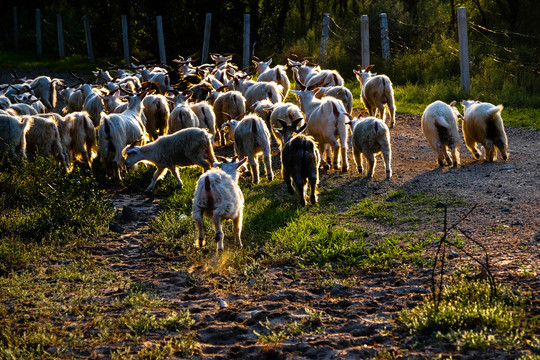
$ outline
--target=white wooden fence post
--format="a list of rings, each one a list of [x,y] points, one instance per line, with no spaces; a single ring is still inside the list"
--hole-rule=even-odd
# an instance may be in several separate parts
[[[326,52],[327,45],[329,32],[329,28],[330,14],[326,12],[323,16],[322,29],[321,37],[320,50],[320,60],[324,59]]]
[[[205,25],[204,32],[203,45],[201,61],[202,64],[206,63],[208,59],[209,51],[209,45],[211,30],[211,24],[212,14],[210,13],[206,13]]]
[[[166,56],[164,38],[162,16],[156,16],[156,20],[158,37],[158,43],[160,59],[160,63],[162,64],[166,64]]]
[[[122,15],[121,18],[122,27],[123,39],[124,58],[126,66],[130,64],[129,46],[128,33],[127,15]]]
[[[460,59],[461,81],[462,91],[470,91],[470,84],[469,61],[468,36],[467,35],[467,26],[466,7],[460,7],[457,9],[458,31],[459,45]]]
[[[60,59],[64,59],[65,58],[64,47],[63,28],[62,19],[61,14],[57,14],[57,27],[58,43],[59,55]]]
[[[382,56],[383,60],[387,60],[390,56],[390,52],[389,35],[388,25],[387,14],[385,13],[381,13],[380,16],[380,24],[381,40]]]
[[[362,69],[370,65],[370,59],[369,36],[369,26],[368,15],[361,15],[361,49],[362,47],[361,53]]]
[[[84,15],[83,18],[84,27],[85,31],[85,37],[86,41],[89,60],[90,63],[95,63],[95,61],[92,43],[91,33],[89,21],[87,15]]]
[[[39,9],[35,9],[36,29],[36,39],[37,53],[42,56],[42,40],[41,21],[41,14]]]
[[[19,29],[18,24],[17,7],[13,7],[13,25],[14,41],[14,45],[15,49],[18,49],[19,45]]]
[[[244,27],[243,48],[243,69],[248,69],[250,65],[250,14],[244,14]]]

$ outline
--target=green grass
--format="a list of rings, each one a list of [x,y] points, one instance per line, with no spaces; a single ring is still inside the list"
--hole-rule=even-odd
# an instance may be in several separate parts
[[[452,343],[457,349],[475,349],[498,348],[508,351],[520,348],[534,348],[539,343],[534,334],[534,330],[538,325],[539,317],[531,318],[527,311],[531,300],[530,296],[507,286],[497,284],[496,296],[492,296],[489,285],[487,281],[472,281],[460,280],[445,287],[442,298],[437,310],[436,304],[431,298],[427,298],[415,308],[411,310],[403,310],[397,319],[398,323],[403,329],[420,338],[426,338],[430,341],[443,341]]]

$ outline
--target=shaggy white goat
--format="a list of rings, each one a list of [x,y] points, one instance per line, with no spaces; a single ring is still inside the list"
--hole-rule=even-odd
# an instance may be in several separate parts
[[[351,113],[353,106],[353,96],[351,91],[347,88],[343,86],[328,86],[326,87],[321,87],[314,89],[316,97],[320,99],[325,96],[330,96],[335,98],[341,100],[344,106],[347,113]]]
[[[258,82],[266,82],[273,81],[282,86],[282,93],[283,99],[286,99],[290,89],[290,82],[287,76],[285,66],[279,65],[275,66],[274,68],[270,68],[270,64],[272,63],[272,59],[266,61],[258,62],[253,60],[254,65],[255,64]]]
[[[141,127],[142,103],[145,93],[129,97],[129,107],[124,113],[107,115],[103,111],[100,125],[98,131],[98,138],[99,150],[101,157],[105,164],[106,171],[106,175],[117,180],[122,180],[120,170],[125,168],[122,154],[122,150],[128,145],[136,142],[140,140],[145,141],[147,137],[146,131]]]
[[[91,168],[93,160],[96,154],[97,146],[96,135],[96,131],[88,113],[83,111],[84,112],[74,112],[69,114],[64,117],[64,121],[69,124],[70,137],[71,141],[68,149],[70,152],[70,160],[73,161],[80,157],[85,165],[89,168]]]
[[[491,162],[497,159],[497,149],[501,154],[502,158],[506,161],[508,157],[508,142],[504,127],[502,118],[500,114],[503,109],[502,105],[495,106],[489,103],[473,101],[463,101],[464,111],[464,117],[462,127],[464,139],[467,147],[476,159],[480,159],[480,154],[477,148],[477,144],[481,144],[485,150],[484,160]]]
[[[216,165],[216,167],[201,175],[198,181],[194,195],[192,211],[192,217],[196,223],[198,230],[198,239],[196,246],[201,247],[205,246],[205,242],[204,216],[211,218],[214,226],[218,252],[224,250],[223,241],[224,236],[222,228],[222,221],[230,219],[233,223],[233,229],[234,237],[239,246],[242,247],[241,235],[243,214],[244,200],[242,192],[237,183],[238,179],[238,174],[237,170],[247,159],[240,160],[242,161],[224,162]]]
[[[376,161],[375,154],[381,154],[385,163],[386,177],[388,179],[392,176],[391,163],[391,155],[390,132],[385,122],[374,117],[361,118],[351,119],[350,122],[353,132],[352,138],[354,159],[360,176],[363,170],[363,158],[366,158],[369,167],[367,173],[368,178],[373,177]]]
[[[174,134],[161,136],[155,141],[143,146],[130,146],[125,149],[126,158],[125,163],[129,167],[140,161],[148,162],[156,166],[157,169],[150,184],[146,190],[148,192],[152,191],[158,179],[164,176],[168,169],[174,175],[180,188],[183,184],[178,172],[177,166],[185,166],[198,165],[202,167],[205,171],[209,170],[210,166],[216,161],[212,145],[212,137],[206,130],[198,128],[188,128],[174,133]]]
[[[421,126],[423,133],[431,147],[436,152],[439,166],[444,166],[444,159],[448,165],[458,166],[460,163],[460,153],[459,155],[460,141],[457,119],[461,116],[455,106],[455,101],[449,105],[441,101],[436,101],[427,106],[422,116],[421,122]],[[447,153],[450,152],[452,159]]]
[[[43,156],[48,156],[55,155],[60,161],[63,166],[67,169],[68,163],[65,155],[65,151],[56,122],[50,118],[41,117],[34,115],[31,119],[28,131],[26,135],[27,153],[32,154],[38,153]]]
[[[192,127],[199,127],[199,120],[196,114],[192,111],[187,102],[187,98],[180,93],[174,97],[173,101],[175,105],[173,109],[170,113],[168,124],[168,133],[171,134],[176,132],[180,130]]]
[[[331,97],[325,97],[320,100],[314,97],[314,92],[310,90],[299,91],[295,90],[291,92],[296,94],[300,101],[302,109],[306,117],[308,135],[313,136],[318,145],[319,150],[322,156],[326,145],[329,145],[333,154],[333,168],[338,169],[339,158],[341,154],[341,172],[348,172],[347,141],[348,130],[346,126],[347,120],[345,115],[346,111],[341,101]],[[327,163],[330,162],[330,156],[328,153],[326,157]],[[329,168],[328,164],[323,164],[325,169]]]
[[[215,136],[216,131],[215,127],[216,119],[212,105],[206,101],[199,102],[190,104],[191,109],[195,114],[199,120],[199,127],[208,129],[208,130],[212,136]]]
[[[246,103],[245,99],[240,92],[236,91],[220,92],[211,92],[211,97],[215,99],[213,103],[214,111],[216,118],[216,125],[217,137],[216,139],[219,145],[226,145],[226,140],[223,131],[221,131],[221,127],[228,119],[225,114],[228,114],[232,119],[242,114],[246,111]]]
[[[16,157],[26,157],[26,134],[29,128],[30,117],[24,117],[21,123],[21,118],[14,116],[0,114],[0,151],[3,151],[7,147],[9,147],[11,156]]]
[[[223,124],[221,129],[228,129],[231,140],[234,140],[234,146],[235,154],[241,159],[247,156],[253,183],[259,183],[259,175],[258,156],[262,152],[265,165],[267,178],[272,182],[273,176],[271,160],[270,135],[268,128],[261,118],[254,114],[246,115],[242,120],[237,119],[233,119]]]
[[[162,95],[147,95],[143,100],[143,114],[146,119],[145,123],[146,129],[151,139],[154,140],[163,135],[168,134],[168,127],[170,112],[166,97]]]
[[[395,111],[396,111],[392,84],[389,78],[385,75],[376,75],[376,73],[372,74],[370,70],[373,66],[372,64],[365,69],[359,70],[361,71],[353,70],[362,88],[361,93],[361,99],[367,110],[370,116],[376,116],[378,111],[380,117],[385,121],[386,117],[385,104],[390,115],[390,129],[395,125]]]

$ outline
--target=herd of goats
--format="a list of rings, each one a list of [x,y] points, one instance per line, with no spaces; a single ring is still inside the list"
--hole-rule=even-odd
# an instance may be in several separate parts
[[[382,154],[387,178],[392,177],[390,130],[395,124],[395,105],[392,84],[389,77],[370,72],[372,66],[354,71],[361,87],[361,99],[366,109],[358,119],[352,116],[352,94],[337,71],[322,69],[318,66],[288,59],[287,65],[270,66],[272,61],[254,61],[257,80],[231,63],[232,56],[215,55],[211,56],[215,63],[192,66],[192,58],[175,60],[175,66],[133,66],[130,70],[115,68],[114,77],[106,70],[94,71],[95,79],[89,81],[72,74],[78,84],[66,86],[63,80],[42,76],[32,79],[14,77],[11,83],[0,86],[0,149],[16,157],[38,154],[56,157],[69,171],[75,162],[90,168],[98,152],[105,166],[107,177],[120,181],[124,170],[142,161],[158,167],[146,191],[152,191],[157,181],[169,170],[182,187],[177,167],[199,165],[204,171],[197,183],[193,203],[193,215],[199,234],[197,245],[201,247],[205,244],[203,216],[211,217],[214,226],[218,251],[223,249],[222,220],[232,219],[234,237],[240,247],[244,198],[238,183],[238,169],[248,160],[252,182],[259,183],[258,157],[262,152],[266,176],[272,181],[271,144],[277,142],[281,152],[282,175],[289,193],[298,192],[301,205],[305,205],[306,187],[309,182],[309,202],[316,204],[320,168],[347,171],[349,166],[347,155],[348,139],[351,131],[352,152],[359,174],[363,173],[363,159],[368,161],[367,177],[373,177],[376,162],[375,155]],[[498,151],[507,160],[507,139],[500,113],[503,107],[477,101],[463,101],[464,115],[460,114],[455,105],[437,101],[426,107],[421,122],[423,134],[437,155],[439,165],[460,165],[458,119],[462,118],[462,130],[467,147],[477,159],[481,156],[476,144],[484,146],[486,161],[496,161]],[[236,156],[232,160],[215,156],[214,147],[226,145],[233,142]],[[63,116],[56,112],[57,92],[64,100]],[[285,102],[289,91],[295,94],[301,105]],[[291,68],[296,90],[291,90],[286,68]],[[385,125],[388,113],[390,126]]]

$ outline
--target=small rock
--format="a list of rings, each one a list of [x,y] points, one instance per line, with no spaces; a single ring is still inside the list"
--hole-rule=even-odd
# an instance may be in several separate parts
[[[436,203],[436,208],[445,208],[448,206],[443,202],[440,201]]]
[[[337,295],[343,291],[343,285],[337,283],[332,287],[331,294],[333,295]]]
[[[227,302],[221,299],[219,299],[218,302],[220,308],[227,308],[228,306]]]
[[[434,240],[432,243],[432,245],[438,245],[440,242],[440,240]]]
[[[505,212],[509,212],[511,210],[508,208],[502,208],[501,211]]]
[[[459,256],[459,254],[453,251],[449,252],[447,255],[447,259],[453,259]]]
[[[113,222],[109,224],[109,230],[116,233],[122,234],[124,231],[123,227],[118,224],[119,223]]]
[[[363,236],[364,238],[369,236],[369,232],[365,231],[363,234]]]
[[[138,212],[131,206],[126,205],[126,206],[123,207],[122,212],[122,219],[125,221],[137,221],[139,218]]]

